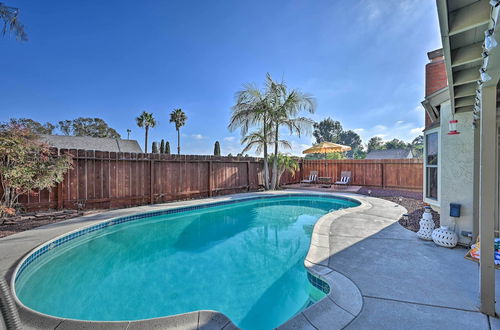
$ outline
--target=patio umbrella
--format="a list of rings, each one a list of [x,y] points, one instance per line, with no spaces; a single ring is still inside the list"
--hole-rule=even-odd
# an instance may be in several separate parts
[[[339,152],[343,152],[350,151],[352,147],[343,145],[330,142],[324,142],[317,144],[303,151],[303,154],[324,153],[325,155],[325,161],[327,157],[327,153]],[[327,162],[325,162],[325,174],[326,172],[327,166]]]

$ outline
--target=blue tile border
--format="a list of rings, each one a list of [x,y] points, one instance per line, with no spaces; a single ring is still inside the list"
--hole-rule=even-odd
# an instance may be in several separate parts
[[[23,272],[32,263],[47,252],[68,242],[74,239],[95,231],[115,225],[131,221],[159,216],[164,215],[173,214],[201,209],[232,204],[242,202],[265,199],[293,197],[315,197],[331,199],[335,199],[353,202],[359,205],[360,203],[354,199],[342,196],[314,194],[282,194],[278,195],[269,195],[257,196],[232,200],[208,203],[199,205],[188,206],[156,211],[137,214],[117,218],[100,223],[74,232],[47,243],[37,249],[28,256],[22,263],[16,271],[14,283],[16,283]],[[327,283],[307,272],[309,281],[316,287],[327,294],[330,290]]]

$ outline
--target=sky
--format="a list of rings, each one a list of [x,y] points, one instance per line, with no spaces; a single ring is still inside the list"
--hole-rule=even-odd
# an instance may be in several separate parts
[[[138,1],[118,0],[54,1],[4,0],[5,4],[21,9],[19,18],[24,25],[29,38],[28,42],[19,42],[12,36],[0,37],[0,121],[25,117],[42,122],[53,122],[80,117],[101,117],[125,138],[127,129],[132,129],[131,138],[138,140],[143,148],[144,130],[136,126],[135,119],[143,110],[153,113],[159,125],[150,131],[150,141],[169,140],[173,151],[177,145],[175,126],[169,122],[169,113],[176,108],[182,108],[188,116],[186,126],[181,128],[181,151],[188,154],[212,154],[215,140],[220,140],[222,154],[238,154],[242,149],[239,132],[228,132],[227,127],[235,94],[247,83],[254,83],[262,87],[267,71],[277,80],[284,79],[288,86],[314,95],[318,106],[311,118],[317,121],[330,117],[341,122],[344,128],[356,131],[366,144],[371,136],[380,136],[385,140],[395,138],[410,141],[422,132],[424,121],[424,111],[420,104],[424,96],[424,67],[428,61],[426,53],[441,47],[435,0],[391,0],[258,0],[246,1],[224,0],[160,0]],[[285,129],[282,134],[292,142],[290,153],[298,155],[314,142],[312,136],[288,137]]]

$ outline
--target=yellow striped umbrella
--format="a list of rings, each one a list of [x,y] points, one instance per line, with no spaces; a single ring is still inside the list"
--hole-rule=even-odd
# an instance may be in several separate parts
[[[326,154],[328,153],[339,152],[343,152],[350,151],[352,147],[329,142],[323,142],[318,144],[317,144],[312,147],[307,149],[303,151],[303,154],[322,153]]]
[[[349,146],[328,142],[324,142],[317,144],[303,151],[303,154],[324,153],[325,155],[325,161],[327,157],[327,153],[339,152],[343,152],[350,151],[352,148]],[[325,173],[327,173],[327,162],[325,162]]]

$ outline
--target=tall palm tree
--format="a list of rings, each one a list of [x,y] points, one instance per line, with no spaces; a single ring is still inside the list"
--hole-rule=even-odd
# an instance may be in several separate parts
[[[236,103],[232,108],[232,113],[228,129],[231,131],[241,128],[242,144],[251,144],[250,148],[244,150],[248,150],[259,144],[260,146],[259,150],[263,151],[264,161],[264,186],[266,190],[269,189],[268,147],[270,135],[270,114],[265,91],[260,91],[254,84],[246,84],[243,90],[236,92]],[[261,130],[257,133],[253,133],[247,137],[248,132],[250,128],[256,126]]]
[[[141,115],[136,118],[137,125],[142,128],[145,128],[145,153],[147,153],[148,143],[148,139],[149,127],[154,128],[156,125],[156,121],[153,115],[153,113],[149,113],[145,111],[143,111]]]
[[[174,109],[170,114],[170,121],[171,123],[175,123],[176,130],[177,130],[178,140],[178,144],[177,151],[178,149],[178,154],[180,154],[180,127],[184,126],[187,120],[187,116],[186,115],[182,110],[183,109]]]
[[[311,95],[303,93],[296,89],[289,91],[287,85],[283,82],[277,83],[268,74],[266,84],[266,92],[269,105],[271,109],[271,117],[270,119],[274,135],[274,141],[280,141],[280,127],[284,126],[288,128],[291,134],[296,134],[300,136],[303,132],[310,132],[314,122],[312,119],[304,117],[297,117],[301,111],[306,111],[310,113],[314,113],[316,107],[315,100]],[[274,157],[273,162],[273,170],[271,184],[271,189],[275,189],[278,184],[278,157]],[[274,155],[279,155],[279,143],[274,142]]]

